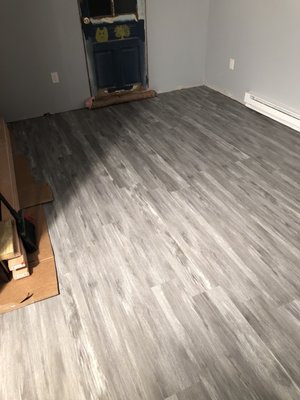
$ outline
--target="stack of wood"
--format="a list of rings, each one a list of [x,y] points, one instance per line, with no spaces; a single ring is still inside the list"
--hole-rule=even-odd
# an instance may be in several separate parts
[[[27,277],[30,275],[29,271],[28,260],[27,255],[23,246],[22,242],[19,240],[15,221],[11,220],[0,221],[0,257],[1,265],[7,275],[8,275],[12,272],[13,279],[19,279]]]
[[[37,182],[32,175],[30,164],[24,156],[15,154],[8,129],[3,119],[0,118],[0,191],[13,208],[18,211],[22,208],[26,220],[34,223],[38,249],[34,253],[26,254],[23,244],[18,235],[15,221],[5,206],[1,203],[0,214],[0,276],[0,314],[15,310],[33,303],[58,295],[59,293],[55,263],[55,259],[50,239],[43,204],[53,201],[53,194],[47,182]],[[1,276],[5,278],[1,283]]]
[[[30,276],[27,256],[21,240],[18,235],[15,222],[9,211],[1,204],[0,244],[0,258],[1,264],[0,266],[8,275],[11,270],[14,279],[16,280]],[[15,170],[10,135],[6,125],[3,120],[0,120],[0,152],[1,156],[0,161],[0,186],[1,192],[11,205],[14,208],[18,210],[20,209]],[[3,270],[1,275],[3,278]]]

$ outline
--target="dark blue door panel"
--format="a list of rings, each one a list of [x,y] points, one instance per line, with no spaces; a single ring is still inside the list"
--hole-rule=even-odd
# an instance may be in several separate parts
[[[144,21],[115,22],[110,24],[106,23],[92,24],[82,25],[87,39],[91,41],[94,55],[94,62],[97,85],[98,89],[107,89],[111,91],[126,89],[131,89],[134,84],[139,83],[146,88],[147,82],[145,68],[145,35]]]
[[[115,66],[116,64],[114,52],[112,49],[102,49],[104,50],[99,49],[99,51],[95,52],[94,55],[96,75],[97,77],[98,88],[103,88],[114,89],[118,86],[116,69]]]
[[[134,46],[126,47],[120,50],[121,60],[121,78],[125,86],[130,85],[141,82],[140,54],[140,47],[138,43]]]
[[[136,38],[130,39],[116,40],[103,43],[94,44],[94,57],[98,88],[106,88],[112,90],[130,89],[135,83],[143,83],[141,63],[142,63],[141,50],[143,47],[140,40]]]

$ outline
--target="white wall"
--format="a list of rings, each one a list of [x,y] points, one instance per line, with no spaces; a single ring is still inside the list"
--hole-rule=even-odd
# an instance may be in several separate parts
[[[211,0],[209,20],[206,69],[206,84],[238,100],[243,101],[245,91],[251,91],[290,109],[300,113],[300,0],[294,0]],[[236,68],[234,72],[228,69],[230,56],[236,59]]]
[[[204,80],[207,24],[208,20],[209,0],[146,0],[147,16],[148,58],[150,87],[160,92],[169,91],[179,88],[195,86],[203,84]]]
[[[1,0],[0,11],[0,113],[9,121],[39,116],[47,112],[53,113],[82,107],[84,101],[90,94],[86,68],[78,9],[77,0],[29,0],[25,1],[13,0]],[[61,84],[53,84],[49,74],[54,71],[58,71],[60,76]]]

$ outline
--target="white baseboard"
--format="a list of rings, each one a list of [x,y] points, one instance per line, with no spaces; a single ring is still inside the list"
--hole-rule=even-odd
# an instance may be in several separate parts
[[[246,106],[283,124],[291,128],[300,132],[300,115],[293,112],[254,95],[246,91],[244,101]]]

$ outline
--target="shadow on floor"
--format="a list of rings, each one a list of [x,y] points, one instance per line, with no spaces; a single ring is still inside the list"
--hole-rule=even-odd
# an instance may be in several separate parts
[[[126,104],[92,111],[86,110],[78,110],[8,124],[13,136],[17,152],[25,155],[30,161],[33,173],[36,179],[48,182],[53,190],[54,199],[60,203],[54,207],[47,205],[48,218],[51,222],[59,210],[64,210],[66,217],[72,219],[72,213],[78,212],[92,214],[99,206],[99,202],[105,204],[113,200],[113,193],[131,184],[129,166],[124,164],[123,150],[128,155],[131,138],[128,135],[128,131],[134,128],[134,120],[138,120],[143,110],[138,104]],[[107,217],[98,215],[104,224]],[[89,203],[90,209],[82,210]],[[138,172],[135,177],[138,181]],[[134,117],[130,117],[134,111]],[[153,102],[157,99],[147,101]]]

